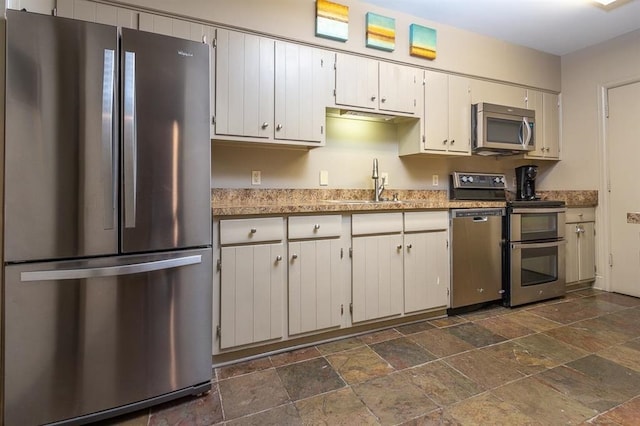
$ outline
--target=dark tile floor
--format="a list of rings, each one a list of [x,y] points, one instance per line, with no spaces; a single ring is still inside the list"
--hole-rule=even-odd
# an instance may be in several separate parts
[[[107,424],[148,425],[296,425],[300,424],[351,425],[369,424],[436,425],[556,425],[567,424],[640,425],[640,299],[594,290],[584,290],[568,294],[565,298],[513,309],[496,307],[468,314],[412,324],[216,369],[213,390],[203,398],[188,398],[114,420]]]

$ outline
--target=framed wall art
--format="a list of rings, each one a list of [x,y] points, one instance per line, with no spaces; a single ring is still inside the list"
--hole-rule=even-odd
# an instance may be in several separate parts
[[[415,24],[410,24],[410,55],[432,60],[436,58],[436,30],[431,28],[426,27]]]
[[[393,51],[395,48],[395,19],[369,12],[366,15],[366,46],[372,48],[388,51]]]
[[[325,0],[316,0],[316,36],[318,36],[340,41],[347,41],[348,37],[348,18],[349,10],[348,6],[343,5]]]

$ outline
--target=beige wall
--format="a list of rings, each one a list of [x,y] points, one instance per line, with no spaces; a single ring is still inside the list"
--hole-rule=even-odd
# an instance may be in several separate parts
[[[602,118],[599,112],[599,87],[640,77],[640,31],[636,31],[609,41],[562,57],[562,94],[563,112],[562,123],[563,133],[562,140],[563,160],[549,172],[545,180],[545,187],[552,189],[563,189],[569,187],[576,189],[599,189],[603,165],[601,153],[601,124]]]

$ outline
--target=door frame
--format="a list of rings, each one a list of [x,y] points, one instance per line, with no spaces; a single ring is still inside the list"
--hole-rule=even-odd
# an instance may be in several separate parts
[[[594,287],[607,291],[612,291],[611,276],[611,234],[609,225],[611,217],[609,186],[610,173],[609,160],[609,142],[607,137],[608,131],[608,90],[640,82],[640,74],[635,76],[620,80],[611,81],[598,85],[598,153],[601,159],[599,182],[599,201],[596,209],[597,215],[598,233],[601,237],[596,240],[596,257],[597,273]]]

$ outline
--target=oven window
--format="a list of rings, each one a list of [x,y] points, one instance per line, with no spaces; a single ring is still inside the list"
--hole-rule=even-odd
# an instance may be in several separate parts
[[[540,248],[529,248],[523,247],[521,251],[521,285],[524,287],[553,282],[558,280],[558,246]]]
[[[555,239],[559,237],[558,228],[558,214],[554,212],[555,213],[527,213],[521,215],[521,241],[526,241],[550,239]]]

